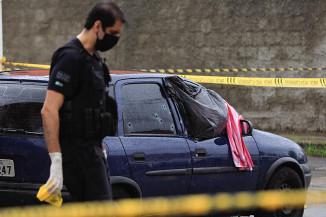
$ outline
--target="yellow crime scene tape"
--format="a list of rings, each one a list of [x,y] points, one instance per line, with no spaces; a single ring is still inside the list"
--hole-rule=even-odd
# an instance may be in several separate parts
[[[201,83],[219,84],[234,85],[247,86],[270,87],[280,87],[301,88],[326,88],[326,78],[274,78],[252,77],[235,77],[213,76],[208,76],[186,75],[179,75],[180,76],[196,82]]]
[[[277,78],[255,77],[236,77],[218,76],[196,75],[186,75],[182,73],[191,73],[214,72],[231,72],[229,71],[237,72],[241,71],[245,72],[252,71],[252,72],[259,71],[297,71],[295,70],[303,71],[326,70],[326,68],[318,67],[320,68],[263,68],[255,69],[257,68],[243,69],[142,69],[137,71],[145,72],[158,73],[170,73],[181,76],[199,83],[221,84],[230,85],[250,86],[265,87],[276,87],[299,88],[326,88],[326,78]],[[49,65],[7,62],[5,58],[2,59],[3,64],[11,65],[18,67],[26,67],[46,69],[50,69]]]
[[[297,71],[322,71],[326,70],[326,67],[301,67],[297,68],[291,67],[285,68],[279,67],[281,68],[239,68],[241,69],[235,68],[217,68],[195,69],[133,69],[133,71],[149,72],[156,73],[202,73],[223,72],[276,72]],[[50,65],[32,64],[26,63],[6,62],[6,58],[4,56],[1,61],[2,64],[5,64],[15,66],[28,67],[35,68],[50,69]]]
[[[177,216],[188,215],[202,215],[214,211],[220,211],[222,212],[234,210],[257,209],[271,210],[280,209],[284,207],[304,207],[305,202],[308,206],[314,204],[326,204],[326,191],[262,191],[255,193],[242,192],[235,194],[220,193],[212,196],[206,195],[198,195],[168,198],[161,198],[163,197],[144,199],[135,199],[121,200],[114,203],[108,202],[96,202],[74,203],[69,203],[60,207],[56,207],[47,205],[26,207],[7,208],[0,210],[0,217],[89,217],[107,217],[150,216],[157,215],[166,216],[179,214]]]
[[[303,67],[297,68],[289,67],[287,68],[243,68],[239,69],[235,68],[229,69],[230,68],[216,69],[218,68],[213,69],[209,68],[205,69],[132,69],[135,71],[149,72],[156,73],[207,73],[218,72],[216,73],[225,72],[276,72],[297,71],[322,71],[326,70],[326,68],[322,67],[313,67],[301,68]]]
[[[6,59],[4,56],[1,61],[2,64],[6,65],[10,65],[18,67],[26,67],[33,68],[46,69],[50,69],[50,65],[35,64],[23,63],[7,62],[6,63]]]

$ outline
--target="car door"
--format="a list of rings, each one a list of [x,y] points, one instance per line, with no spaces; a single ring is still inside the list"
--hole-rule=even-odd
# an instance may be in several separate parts
[[[45,182],[49,175],[49,171],[50,161],[43,136],[42,121],[40,113],[44,100],[46,89],[46,84],[42,85],[36,85],[16,83],[1,83],[0,86],[0,195],[1,206],[10,205],[16,205],[34,203],[38,202],[35,196],[41,183]]]
[[[132,178],[138,183],[142,191],[143,197],[152,196],[162,196],[187,194],[189,190],[191,181],[191,160],[189,148],[185,138],[180,136],[181,130],[179,123],[175,121],[177,117],[171,101],[164,91],[162,84],[162,79],[135,79],[125,80],[117,82],[115,89],[118,108],[118,133],[125,150],[127,156]]]
[[[179,86],[173,88],[178,88],[182,87],[183,95],[177,94],[172,90],[171,92],[176,103],[178,109],[185,119],[184,122],[188,124],[187,129],[188,127],[191,136],[191,131],[203,128],[205,122],[193,122],[189,121],[188,117],[195,118],[205,116],[205,113],[201,114],[191,114],[188,112],[206,112],[207,124],[210,120],[210,125],[206,125],[206,127],[214,126],[215,128],[220,130],[221,135],[215,134],[214,138],[207,136],[202,140],[196,140],[190,137],[186,138],[190,148],[193,167],[193,175],[190,193],[205,193],[228,192],[251,190],[255,190],[258,176],[257,168],[260,166],[259,153],[256,144],[252,136],[249,135],[244,137],[244,141],[251,156],[255,167],[253,171],[241,171],[237,168],[234,165],[228,140],[226,133],[224,133],[223,128],[225,128],[225,122],[211,121],[213,117],[218,118],[218,116],[209,116],[210,112],[220,112],[223,114],[223,110],[215,109],[217,110],[206,109],[213,105],[208,93],[204,87],[202,87],[198,84],[188,80],[184,80],[182,85],[179,79]],[[188,97],[197,102],[192,105],[187,97]],[[222,101],[223,104],[215,103],[215,106],[223,106],[224,102]],[[208,131],[202,131],[203,134],[209,134]],[[219,99],[216,94],[216,100],[223,100],[223,98]],[[187,91],[188,96],[184,96]],[[173,79],[167,82],[173,82]],[[202,127],[198,127],[200,123]],[[191,126],[190,123],[195,124]]]
[[[225,192],[248,191],[256,190],[256,186],[258,177],[258,170],[260,163],[258,150],[255,142],[252,136],[245,136],[244,141],[254,164],[254,167],[252,171],[246,171],[248,170],[241,171],[237,168],[234,165],[227,136],[222,136],[204,141],[195,141],[189,137],[187,140],[190,147],[193,164],[193,178],[190,193],[210,193]]]

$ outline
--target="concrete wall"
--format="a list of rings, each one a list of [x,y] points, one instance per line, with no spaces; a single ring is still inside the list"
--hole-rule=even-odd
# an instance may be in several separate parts
[[[272,67],[325,67],[326,51],[326,1],[322,0],[163,0],[117,0],[128,20],[128,24],[117,47],[102,56],[107,57],[110,69],[165,68],[239,68]],[[4,54],[9,61],[49,64],[52,52],[59,46],[80,32],[89,9],[97,0],[3,0]],[[326,128],[326,89],[308,89],[230,86],[226,85],[204,85],[215,90],[258,128],[268,130],[292,133],[304,132],[325,134]],[[325,78],[325,70],[315,72],[274,72],[220,73],[216,75],[224,75],[254,77],[312,77]]]

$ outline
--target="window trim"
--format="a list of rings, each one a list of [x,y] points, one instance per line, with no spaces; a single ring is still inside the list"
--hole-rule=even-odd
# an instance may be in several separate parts
[[[145,134],[130,133],[132,134],[124,134],[125,137],[178,137],[178,135],[176,134],[151,134],[147,133],[149,134],[143,133]]]

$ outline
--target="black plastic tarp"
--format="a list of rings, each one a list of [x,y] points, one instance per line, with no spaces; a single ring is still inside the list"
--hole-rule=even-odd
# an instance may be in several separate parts
[[[225,130],[227,122],[227,108],[223,98],[215,92],[198,85],[191,84],[176,76],[165,78],[165,85],[167,89],[169,94],[176,102],[180,110],[181,115],[183,119],[186,123],[187,130],[190,135],[193,139],[200,140],[204,140],[213,138],[218,136]]]

